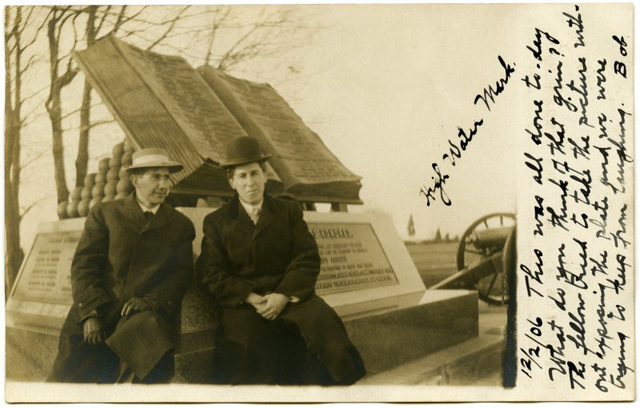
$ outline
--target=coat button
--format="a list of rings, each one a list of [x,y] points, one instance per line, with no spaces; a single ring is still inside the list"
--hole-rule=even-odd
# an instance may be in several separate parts
[[[83,307],[83,303],[81,302],[79,302],[78,305],[79,307]]]

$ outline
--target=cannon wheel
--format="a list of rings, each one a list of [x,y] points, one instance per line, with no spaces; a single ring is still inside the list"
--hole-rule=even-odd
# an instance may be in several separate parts
[[[496,265],[493,273],[478,280],[475,284],[480,299],[491,305],[506,305],[509,301],[507,276],[513,273],[511,265],[515,262],[515,235],[513,231],[508,237],[503,248],[499,247],[481,247],[476,245],[476,232],[487,229],[514,226],[515,232],[515,213],[494,213],[485,216],[473,223],[464,233],[460,240],[457,255],[457,270],[472,269],[474,265],[498,253],[503,252],[501,265]]]

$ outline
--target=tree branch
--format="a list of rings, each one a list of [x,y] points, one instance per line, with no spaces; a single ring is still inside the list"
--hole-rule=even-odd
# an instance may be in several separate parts
[[[81,108],[82,107],[79,107],[67,113],[60,118],[64,120],[80,112]],[[98,101],[90,106],[91,110],[92,109],[96,107],[104,105],[105,104],[101,101]]]
[[[231,9],[230,7],[223,8],[223,11],[220,13],[220,7],[217,7],[214,16],[210,36],[210,40],[207,49],[207,53],[205,59],[205,64],[210,66],[210,60],[212,56],[213,52],[213,48],[217,32],[223,24],[228,17],[230,13]],[[219,19],[217,18],[219,14],[221,14]]]
[[[103,15],[98,25],[95,30],[96,35],[99,33],[102,28],[110,9],[111,9],[111,5],[107,5],[106,9],[103,13]],[[126,5],[125,5],[121,7],[123,8],[121,9],[126,9]]]
[[[40,203],[55,197],[54,195],[50,195],[38,199],[34,202],[26,207],[21,207],[20,221],[21,220],[29,213],[30,209],[31,210]]]
[[[23,162],[22,167],[23,169],[27,168],[38,161],[45,155],[49,153],[50,153],[51,145],[48,145],[46,149],[40,152],[35,154],[36,155],[24,161]]]
[[[92,129],[96,127],[108,124],[112,124],[116,122],[115,119],[107,119],[109,120],[105,120],[95,121],[90,124],[89,128]]]
[[[148,51],[152,50],[153,48],[166,38],[169,33],[173,30],[176,24],[180,19],[183,14],[188,10],[190,6],[188,5],[181,9],[175,17],[170,23],[168,28],[165,31],[163,35],[162,35],[158,38],[149,46],[145,49]]]

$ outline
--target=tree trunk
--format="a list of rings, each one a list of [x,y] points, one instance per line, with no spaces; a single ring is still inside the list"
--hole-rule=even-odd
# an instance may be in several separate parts
[[[4,175],[5,187],[4,191],[5,197],[5,211],[4,215],[6,251],[5,258],[5,297],[8,297],[24,257],[24,253],[20,245],[20,227],[21,217],[19,203],[19,194],[21,163],[20,157],[21,151],[21,107],[22,103],[21,88],[22,62],[21,64],[22,50],[20,40],[20,33],[17,29],[14,35],[16,44],[14,54],[10,51],[5,37],[5,162]],[[13,55],[14,59],[15,76],[12,83],[11,67],[9,61]],[[17,7],[16,18],[18,24],[21,19],[21,7]],[[9,20],[5,14],[5,28]]]
[[[64,165],[64,158],[63,135],[61,113],[60,91],[58,90],[52,99],[51,106],[49,113],[52,126],[52,130],[53,148],[52,148],[54,163],[54,176],[56,184],[56,188],[58,203],[68,200],[69,192],[66,182],[66,175]]]
[[[75,162],[76,170],[76,180],[75,187],[82,187],[84,184],[84,180],[87,175],[88,170],[89,150],[89,142],[91,102],[91,85],[85,80],[84,85],[83,96],[80,114],[80,125],[78,149],[77,157]]]
[[[62,126],[61,99],[62,79],[58,74],[58,65],[59,67],[58,53],[59,43],[56,34],[58,19],[52,18],[48,23],[48,34],[50,57],[50,94],[46,105],[49,115],[52,129],[54,169],[54,175],[56,186],[58,204],[67,200],[69,195],[69,191],[67,187],[64,163],[63,133]]]
[[[82,187],[88,171],[89,149],[90,122],[91,104],[91,87],[88,81],[85,80],[81,107],[80,112],[80,124],[78,152],[75,164],[76,168],[76,187]],[[95,27],[96,14],[98,10],[98,6],[89,6],[86,30],[87,46],[89,47],[94,44],[97,33]]]
[[[16,112],[11,102],[11,95],[12,89],[9,75],[7,75],[5,101],[5,174],[4,178],[5,184],[4,192],[5,198],[5,208],[4,217],[6,250],[5,259],[5,297],[8,295],[16,277],[23,259],[24,254],[20,246],[20,224],[21,218],[18,199],[19,187],[20,153],[20,127],[16,125]]]

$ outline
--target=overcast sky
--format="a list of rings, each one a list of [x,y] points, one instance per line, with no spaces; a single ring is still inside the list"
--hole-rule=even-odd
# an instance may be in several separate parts
[[[409,215],[413,214],[417,237],[432,237],[438,227],[443,233],[459,234],[478,217],[497,211],[515,211],[515,168],[513,134],[498,131],[509,113],[510,97],[515,96],[515,89],[507,89],[490,114],[485,108],[472,104],[475,95],[503,76],[504,71],[497,59],[499,53],[508,61],[510,51],[518,46],[513,24],[517,24],[513,14],[502,12],[482,13],[483,6],[446,6],[431,5],[381,6],[333,6],[323,10],[323,18],[330,22],[332,28],[323,31],[315,42],[316,52],[307,56],[320,69],[312,81],[307,81],[303,99],[295,102],[297,111],[351,170],[363,177],[361,196],[365,204],[361,210],[377,210],[390,214],[401,234],[405,234]],[[419,192],[423,185],[431,186],[431,162],[439,161],[446,150],[448,138],[457,143],[458,125],[467,131],[480,118],[486,120],[476,138],[455,167],[440,165],[450,176],[445,189],[452,203],[448,208],[439,199],[428,208]]]

